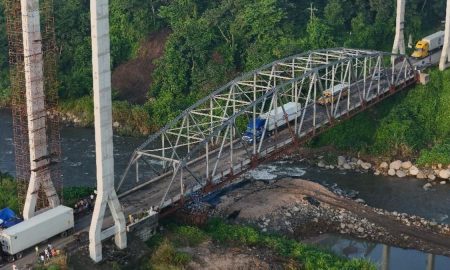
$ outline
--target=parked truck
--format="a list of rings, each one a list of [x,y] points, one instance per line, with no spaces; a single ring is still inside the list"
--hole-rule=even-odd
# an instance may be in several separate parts
[[[255,119],[250,119],[248,123],[246,131],[241,138],[248,143],[253,143],[253,139],[255,138],[258,143],[262,138],[263,134],[270,136],[276,129],[284,126],[287,124],[286,119],[286,115],[289,122],[295,119],[300,116],[301,104],[294,102],[289,102],[270,111],[261,115]],[[255,130],[255,134],[253,133]]]
[[[340,98],[338,97],[343,98],[347,97],[349,88],[349,85],[346,83],[341,83],[324,91],[323,92],[321,98],[320,96],[317,102],[321,105],[325,105],[333,103],[331,102],[335,102]]]
[[[65,206],[60,205],[60,206],[53,208],[31,218],[6,229],[0,231],[0,242],[3,253],[7,258],[9,262],[21,258],[24,250],[35,246],[40,243],[57,235],[66,236],[68,232],[74,228],[74,220],[73,209]]]
[[[426,57],[441,49],[442,49],[444,41],[444,31],[439,31],[426,37],[417,42],[414,53],[412,55],[413,58],[421,59]]]

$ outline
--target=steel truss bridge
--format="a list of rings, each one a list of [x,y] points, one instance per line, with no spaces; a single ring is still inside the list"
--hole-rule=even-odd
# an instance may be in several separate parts
[[[145,195],[141,198],[148,207],[153,206],[157,209],[162,209],[173,204],[184,201],[190,194],[222,184],[251,168],[255,167],[259,162],[277,155],[291,145],[296,145],[317,135],[342,120],[350,117],[391,95],[416,83],[417,73],[407,57],[376,51],[340,48],[311,51],[276,61],[261,68],[237,78],[196,103],[182,113],[158,132],[147,139],[133,154],[126,170],[117,187],[120,195],[126,201],[133,197],[128,195],[140,189],[146,189]],[[263,139],[249,143],[242,140],[242,133],[249,121],[288,102],[298,102],[297,118],[290,123],[283,108],[285,122],[279,125],[271,137],[263,135]],[[321,106],[318,101],[324,91],[340,84],[348,84],[348,95],[341,93],[332,98],[332,102]]]

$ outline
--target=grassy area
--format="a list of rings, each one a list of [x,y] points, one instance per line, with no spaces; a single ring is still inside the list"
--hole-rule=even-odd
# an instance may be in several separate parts
[[[113,110],[112,108],[113,121],[121,125],[115,129],[120,135],[147,135],[156,129],[152,124],[150,117],[148,108],[144,105],[133,105],[125,101],[113,101]],[[87,96],[73,100],[67,100],[60,102],[60,111],[65,117],[70,116],[68,117],[70,121],[76,120],[78,126],[87,127],[93,127],[94,123],[93,98],[92,96]]]
[[[311,146],[317,146],[334,145],[337,149],[347,151],[392,158],[406,158],[417,159],[420,164],[450,163],[448,156],[449,143],[447,139],[450,134],[450,105],[448,101],[450,97],[450,70],[442,72],[435,70],[431,70],[431,82],[425,86],[419,86],[390,98],[366,112],[362,113],[332,129],[311,142]]]
[[[280,236],[260,232],[252,227],[228,224],[219,219],[213,219],[202,229],[190,226],[171,224],[167,225],[167,231],[163,234],[158,234],[146,243],[154,250],[152,256],[143,267],[143,269],[181,269],[188,264],[191,259],[191,255],[178,251],[176,247],[196,246],[209,239],[221,245],[233,247],[253,247],[269,249],[279,256],[285,258],[287,262],[292,261],[301,266],[301,269],[311,270],[322,269],[376,269],[375,265],[368,261],[359,259],[354,259],[350,260],[346,258],[338,256],[329,251],[324,250],[311,246]]]

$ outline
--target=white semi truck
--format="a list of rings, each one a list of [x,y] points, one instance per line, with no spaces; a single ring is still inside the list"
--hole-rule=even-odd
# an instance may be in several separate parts
[[[4,230],[0,231],[0,242],[3,253],[7,255],[8,261],[21,258],[23,251],[51,238],[59,234],[62,236],[66,236],[68,232],[74,228],[74,220],[73,209],[65,206],[60,205],[60,206],[53,208]]]
[[[273,131],[280,127],[286,125],[286,115],[289,122],[300,116],[301,104],[294,102],[289,102],[270,111],[261,115],[255,119],[250,119],[248,123],[246,132],[243,134],[242,138],[245,142],[252,143],[254,138],[256,138],[256,141],[260,141],[263,135],[265,128],[266,130],[265,134],[270,136]],[[253,133],[255,130],[255,136]]]

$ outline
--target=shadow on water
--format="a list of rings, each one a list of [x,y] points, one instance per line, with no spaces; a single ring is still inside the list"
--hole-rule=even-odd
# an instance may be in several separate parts
[[[377,264],[379,270],[446,270],[450,269],[450,258],[443,256],[439,256],[431,254],[427,254],[416,250],[408,250],[370,242],[358,240],[336,235],[322,235],[322,236],[312,239],[306,241],[326,249],[331,250],[340,255],[350,258],[366,258]]]

